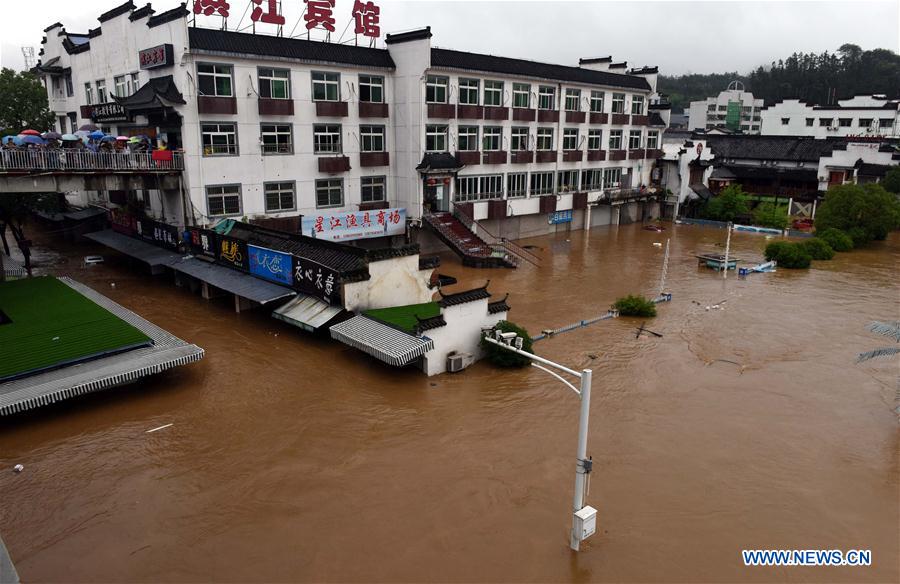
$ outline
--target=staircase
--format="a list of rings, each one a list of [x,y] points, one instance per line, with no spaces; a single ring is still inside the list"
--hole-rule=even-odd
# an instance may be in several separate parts
[[[425,215],[424,221],[438,237],[445,244],[459,256],[465,266],[483,268],[508,267],[515,268],[518,264],[517,258],[502,246],[488,244],[451,213],[447,212],[438,212]]]

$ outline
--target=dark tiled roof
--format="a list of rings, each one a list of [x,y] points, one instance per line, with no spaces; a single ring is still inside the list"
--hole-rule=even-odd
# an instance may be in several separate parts
[[[438,302],[442,308],[489,298],[491,295],[487,289],[489,281],[483,287],[471,290],[460,292],[454,294],[446,295],[440,290],[438,291],[441,298]]]
[[[658,66],[646,66],[639,68],[635,68],[630,71],[630,74],[638,75],[639,74],[651,74],[658,73]]]
[[[579,58],[579,64],[589,64],[604,63],[608,63],[612,61],[612,56],[605,56],[607,57],[587,58]]]
[[[48,32],[53,29],[59,27],[61,28],[62,26],[61,22],[57,22],[44,29],[44,32]]]
[[[422,319],[415,315],[416,320],[417,318],[416,333],[420,334],[425,331],[446,326],[446,321],[442,315],[438,315],[438,316]]]
[[[190,13],[186,8],[185,2],[177,7],[156,15],[150,16],[147,22],[147,26],[151,28],[182,18],[187,17]]]
[[[416,169],[421,171],[436,170],[453,170],[461,168],[463,166],[455,156],[449,153],[425,153],[422,160]]]
[[[128,1],[119,6],[112,9],[100,15],[98,19],[101,23],[116,17],[134,10],[134,5],[132,0],[128,0]]]
[[[440,256],[427,256],[425,257],[420,257],[419,262],[419,269],[421,270],[438,268],[441,264],[441,260]]]
[[[759,167],[739,165],[730,165],[726,168],[733,174],[737,180],[758,179],[777,179],[818,183],[817,171],[814,169],[806,169],[767,167]]]
[[[659,113],[655,111],[651,111],[649,117],[649,124],[652,126],[666,126],[666,124],[662,117]]]
[[[89,30],[87,36],[90,38],[94,38],[102,35],[102,31],[101,27],[97,27],[97,28]]]
[[[182,95],[175,85],[172,75],[168,75],[151,79],[133,94],[123,98],[119,98],[113,95],[113,99],[123,106],[128,109],[138,109],[161,104],[160,100],[171,103],[182,104],[186,103]]]
[[[68,54],[76,54],[88,51],[90,50],[90,44],[87,39],[87,35],[68,35],[63,42],[63,46]],[[84,38],[84,42],[79,42],[77,43],[72,41],[72,37],[79,39]]]
[[[432,36],[430,26],[425,27],[425,28],[407,32],[394,34],[387,34],[385,42],[387,44],[393,44],[417,40],[430,39]]]
[[[191,49],[224,53],[300,60],[310,62],[331,63],[388,69],[396,67],[387,50],[356,46],[271,36],[249,34],[201,28],[189,27],[189,43]]]
[[[145,17],[152,16],[155,12],[152,8],[150,3],[145,5],[145,6],[135,10],[132,13],[129,17],[130,21],[135,21]]]
[[[715,155],[717,159],[744,159],[767,160],[798,161],[816,162],[823,156],[829,155],[842,141],[831,139],[820,139],[809,137],[744,135],[720,135],[708,134],[703,137]]]
[[[709,200],[713,196],[710,190],[706,186],[701,183],[689,184],[690,189],[695,193],[703,200]]]
[[[493,302],[489,302],[488,307],[488,314],[496,314],[502,312],[507,312],[512,308],[508,305],[507,301],[509,294],[507,293],[503,299]]]
[[[599,85],[649,91],[651,87],[645,78],[628,75],[568,66],[549,64],[519,59],[501,57],[443,49],[431,48],[431,63],[432,67],[457,69],[496,73],[591,85]]]
[[[877,177],[883,177],[891,169],[897,167],[894,165],[884,165],[880,164],[866,163],[860,158],[855,165],[859,175]]]
[[[420,250],[419,244],[409,244],[401,246],[377,248],[368,250],[365,258],[369,261],[381,261],[394,258],[415,255],[419,254]]]

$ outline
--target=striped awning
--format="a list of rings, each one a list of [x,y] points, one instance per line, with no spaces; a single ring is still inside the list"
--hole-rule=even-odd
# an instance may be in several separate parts
[[[432,340],[426,337],[417,337],[406,333],[374,320],[363,315],[359,315],[333,326],[329,330],[332,338],[367,353],[388,364],[399,367],[405,365],[434,348],[434,344]]]

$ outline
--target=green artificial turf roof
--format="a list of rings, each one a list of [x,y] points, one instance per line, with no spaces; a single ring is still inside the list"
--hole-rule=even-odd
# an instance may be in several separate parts
[[[418,321],[416,315],[420,319],[432,318],[441,314],[440,307],[437,302],[429,302],[427,303],[410,305],[387,308],[369,310],[364,312],[365,315],[375,319],[395,326],[408,333],[414,333]]]
[[[55,278],[47,276],[0,283],[0,309],[12,322],[0,325],[0,380],[80,361],[105,354],[147,345],[152,342],[148,336]]]

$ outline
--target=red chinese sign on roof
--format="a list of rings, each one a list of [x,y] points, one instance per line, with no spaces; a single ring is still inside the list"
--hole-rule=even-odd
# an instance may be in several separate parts
[[[225,0],[194,0],[193,9],[194,14],[201,14],[208,16],[212,15],[217,12],[221,16],[227,18],[229,15],[230,4]]]
[[[354,0],[352,15],[355,24],[354,33],[377,39],[380,35],[380,7],[372,1]],[[303,16],[306,29],[322,28],[330,32],[335,32],[336,20],[334,16],[335,0],[303,0],[306,6]],[[266,23],[281,26],[285,24],[285,16],[279,13],[278,0],[249,0],[253,9],[250,15],[251,21]],[[193,13],[199,15],[229,17],[230,3],[226,0],[193,0]]]
[[[370,37],[376,38],[380,36],[380,9],[373,1],[363,2],[359,0],[355,0],[354,4],[353,13],[355,21],[355,33]]]
[[[307,10],[304,16],[306,23],[305,27],[309,30],[321,25],[321,27],[331,32],[335,31],[335,20],[333,16],[333,10],[336,0],[303,0],[307,5]]]
[[[253,22],[259,21],[270,24],[281,25],[285,25],[285,19],[283,15],[278,14],[277,0],[252,0],[252,3],[256,5],[253,10],[250,17]],[[265,12],[262,7],[263,2],[267,2],[267,9]]]

